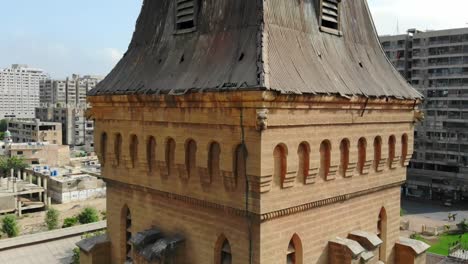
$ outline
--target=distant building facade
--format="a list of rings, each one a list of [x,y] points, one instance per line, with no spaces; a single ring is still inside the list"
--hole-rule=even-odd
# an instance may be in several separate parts
[[[422,107],[425,115],[425,121],[416,126],[415,139],[415,152],[410,166],[406,191],[408,196],[414,196],[437,200],[452,199],[468,199],[468,54],[468,28],[431,31],[424,32],[416,30],[409,30],[408,34],[393,36],[382,36],[380,39],[385,52],[396,68],[411,84],[425,96],[425,101]]]
[[[87,150],[94,148],[94,121],[86,119],[86,108],[82,107],[68,106],[45,106],[36,108],[36,118],[37,118],[43,121],[54,122],[60,122],[62,125],[62,139],[63,143],[72,146],[85,146]]]
[[[34,108],[39,105],[39,92],[40,82],[48,78],[48,74],[40,69],[31,68],[26,65],[14,64],[10,68],[0,69],[0,119],[7,118],[34,118]]]
[[[89,240],[81,245],[80,263],[281,264],[425,263],[425,251],[429,247],[422,242],[399,237],[401,185],[405,183],[407,166],[412,153],[414,129],[422,96],[405,82],[385,57],[378,40],[366,1],[275,1],[229,0],[199,1],[145,0],[129,50],[113,70],[87,97],[92,107],[88,113],[95,121],[96,147],[107,188],[107,237]]]
[[[9,157],[20,157],[24,159],[28,165],[37,165],[41,164],[49,166],[64,166],[70,163],[70,150],[68,146],[45,143],[35,142],[30,142],[28,143],[14,143],[10,144],[6,147],[5,152]]]
[[[10,119],[8,122],[8,129],[11,134],[11,137],[14,143],[37,142],[47,142],[53,144],[62,145],[62,124],[55,122],[44,122],[37,119]]]
[[[99,76],[86,75],[81,77],[74,73],[71,77],[62,80],[48,79],[40,82],[40,102],[41,106],[74,106],[74,107],[86,105],[86,96],[87,92],[94,88],[103,78]]]

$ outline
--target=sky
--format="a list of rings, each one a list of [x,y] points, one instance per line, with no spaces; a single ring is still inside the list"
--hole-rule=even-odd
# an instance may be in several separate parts
[[[118,61],[126,50],[131,39],[137,17],[141,8],[142,0],[20,0],[8,1],[4,0],[0,6],[0,68],[8,67],[14,63],[27,64],[32,67],[45,69],[53,78],[63,78],[73,73],[106,75]],[[379,34],[390,34],[403,33],[409,28],[417,28],[421,30],[442,29],[457,27],[468,27],[468,0],[368,0]]]

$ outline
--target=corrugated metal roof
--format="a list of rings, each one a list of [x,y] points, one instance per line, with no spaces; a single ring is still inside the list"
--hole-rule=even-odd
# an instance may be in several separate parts
[[[199,9],[197,31],[185,34],[174,34],[174,1],[167,0],[153,1],[145,0],[129,50],[114,69],[89,95],[158,94],[184,94],[189,92],[247,90],[274,90],[282,93],[301,94],[332,94],[344,96],[390,97],[412,99],[421,98],[421,95],[407,84],[386,58],[378,40],[366,0],[341,1],[342,37],[319,31],[317,1],[295,1],[273,0],[263,1],[241,0],[205,0]]]

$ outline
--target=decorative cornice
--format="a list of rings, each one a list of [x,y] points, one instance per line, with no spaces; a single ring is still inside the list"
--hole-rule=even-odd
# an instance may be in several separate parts
[[[199,199],[177,194],[165,192],[149,188],[131,184],[124,183],[109,179],[104,179],[108,185],[108,188],[114,186],[126,187],[131,189],[154,194],[162,198],[179,202],[202,208],[217,210],[235,216],[245,217],[250,216],[253,221],[260,222],[267,222],[279,218],[308,211],[317,208],[349,200],[373,193],[401,186],[406,182],[404,181],[398,182],[365,190],[360,191],[337,196],[304,204],[263,214],[259,214],[251,212],[247,212],[246,210],[231,207],[220,204]]]

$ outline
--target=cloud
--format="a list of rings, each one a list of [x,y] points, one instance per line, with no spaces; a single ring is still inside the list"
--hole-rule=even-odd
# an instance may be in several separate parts
[[[467,27],[468,19],[466,10],[468,10],[468,1],[464,0],[446,0],[444,1],[436,0],[368,0],[375,22],[380,34],[396,34],[399,27],[399,33],[403,33],[410,28],[416,28],[422,30],[432,30],[452,28]]]

